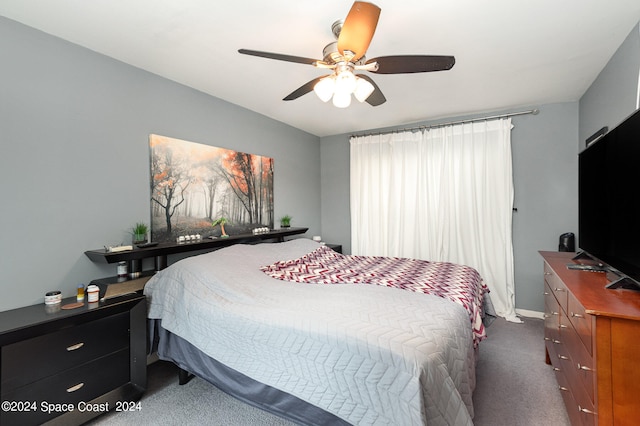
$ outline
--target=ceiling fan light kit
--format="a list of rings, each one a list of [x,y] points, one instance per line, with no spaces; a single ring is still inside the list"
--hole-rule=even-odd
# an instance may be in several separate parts
[[[328,102],[332,97],[334,106],[341,108],[349,107],[352,93],[356,99],[362,103],[372,94],[375,88],[370,82],[358,76],[355,76],[351,71],[347,70],[339,73],[339,74],[326,77],[317,82],[313,88],[314,92],[324,102]]]
[[[285,101],[294,100],[313,90],[324,103],[333,98],[333,105],[340,108],[347,108],[351,103],[351,94],[360,102],[366,102],[373,106],[381,105],[386,99],[379,88],[371,78],[363,74],[356,75],[353,71],[364,71],[382,74],[398,74],[415,73],[450,70],[456,62],[454,56],[400,55],[380,57],[366,60],[365,55],[376,29],[381,9],[372,3],[355,1],[344,22],[337,21],[332,24],[332,31],[337,40],[324,47],[322,60],[268,52],[240,49],[238,53],[290,62],[312,65],[320,69],[328,69],[334,71],[330,76],[316,78],[306,83],[284,98]]]

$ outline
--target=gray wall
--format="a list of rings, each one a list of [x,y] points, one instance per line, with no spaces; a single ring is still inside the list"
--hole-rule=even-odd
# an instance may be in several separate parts
[[[584,149],[586,139],[606,125],[610,131],[638,108],[640,61],[640,25],[636,25],[596,79],[580,100],[579,106],[580,116],[579,114],[580,124],[579,133],[580,149]]]
[[[577,144],[578,106],[576,102],[540,106],[538,115],[513,116],[512,145],[515,205],[518,210],[513,216],[513,237],[515,270],[516,308],[541,312],[545,309],[542,294],[542,261],[537,250],[557,250],[559,234],[566,232],[577,232]],[[349,135],[338,135],[321,139],[322,183],[322,221],[323,239],[328,242],[344,244],[345,252],[350,252],[349,171]],[[473,118],[466,116],[443,120],[448,121]],[[415,123],[421,125],[435,124],[439,121]],[[513,111],[497,111],[496,114]],[[490,113],[481,116],[494,115]]]
[[[78,282],[86,284],[92,279],[116,275],[115,265],[93,264],[83,251],[130,240],[128,230],[137,220],[149,221],[149,161],[148,136],[152,133],[273,157],[275,172],[275,218],[288,214],[293,216],[293,226],[309,226],[308,235],[320,234],[320,151],[319,138],[252,112],[0,17],[0,143],[3,151],[0,157],[1,230],[0,245],[0,311],[41,302],[46,291],[60,288],[65,296],[73,295]]]
[[[577,233],[578,202],[577,185],[577,142],[578,106],[576,102],[541,106],[539,116],[528,116],[526,122],[514,118],[514,128],[512,132],[512,148],[515,195],[514,203],[518,210],[513,216],[513,235],[516,309],[544,312],[542,261],[538,253],[539,250],[558,251],[559,234],[567,232]]]

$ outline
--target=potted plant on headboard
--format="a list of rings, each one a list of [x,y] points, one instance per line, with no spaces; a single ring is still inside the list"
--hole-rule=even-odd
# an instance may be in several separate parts
[[[148,226],[142,222],[138,222],[132,229],[133,243],[136,244],[146,243],[146,241],[148,230]]]
[[[280,223],[282,228],[286,228],[290,227],[290,224],[292,217],[288,215],[284,215],[280,220]]]

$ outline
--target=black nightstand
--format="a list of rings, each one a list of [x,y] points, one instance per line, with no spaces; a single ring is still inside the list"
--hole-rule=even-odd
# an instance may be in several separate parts
[[[109,410],[117,409],[119,404],[133,403],[140,399],[146,388],[146,300],[144,296],[137,294],[124,296],[105,302],[86,303],[79,308],[48,313],[43,303],[0,313],[0,400],[3,404],[0,413],[0,425],[34,425],[49,421],[53,424],[75,425],[83,423]],[[62,300],[62,305],[75,302],[74,297]],[[120,409],[131,408],[123,404]]]
[[[342,254],[342,245],[332,244],[326,243],[325,245],[338,253]]]

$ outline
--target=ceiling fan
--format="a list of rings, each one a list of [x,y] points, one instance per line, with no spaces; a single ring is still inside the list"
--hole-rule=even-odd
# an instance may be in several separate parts
[[[323,60],[247,49],[239,49],[239,53],[249,55],[290,62],[312,65],[316,67],[334,71],[331,75],[318,77],[306,83],[285,97],[284,101],[295,100],[313,90],[324,103],[333,98],[334,106],[343,108],[350,106],[352,93],[361,103],[365,101],[374,107],[386,103],[386,98],[372,79],[366,74],[355,74],[356,71],[366,71],[379,74],[394,74],[415,73],[450,70],[456,62],[454,56],[406,55],[384,56],[367,60],[365,54],[373,37],[378,21],[381,9],[372,3],[355,1],[344,21],[337,21],[332,26],[332,31],[337,40],[327,45],[323,51]]]

